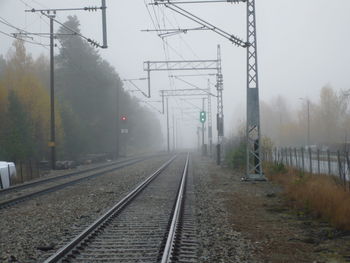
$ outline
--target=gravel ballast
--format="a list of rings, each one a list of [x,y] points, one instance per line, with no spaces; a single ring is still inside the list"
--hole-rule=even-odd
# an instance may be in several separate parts
[[[270,182],[241,182],[243,173],[226,168],[219,167],[210,159],[192,155],[191,176],[195,187],[188,188],[193,196],[195,229],[197,233],[198,263],[232,262],[237,263],[245,262],[250,263],[264,262],[279,263],[303,263],[350,262],[350,235],[335,229],[325,222],[315,220],[301,211],[296,211],[288,207],[279,187]],[[161,166],[171,156],[164,156],[160,158],[153,158],[105,175],[66,188],[4,210],[0,210],[0,262],[42,262],[90,224],[132,189],[138,183]]]
[[[29,201],[11,208],[0,211],[0,262],[41,262],[73,237],[77,233],[93,222],[94,220],[131,190],[136,184],[160,167],[171,156],[165,156],[161,158],[153,158],[99,177],[61,190]]]

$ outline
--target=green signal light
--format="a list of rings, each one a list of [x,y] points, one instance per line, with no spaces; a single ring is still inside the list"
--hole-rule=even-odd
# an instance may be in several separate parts
[[[205,123],[206,119],[206,112],[205,111],[201,111],[200,114],[200,121],[201,123]]]

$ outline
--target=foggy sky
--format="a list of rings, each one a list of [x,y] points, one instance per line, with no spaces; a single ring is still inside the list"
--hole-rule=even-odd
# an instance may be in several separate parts
[[[256,0],[259,74],[260,82],[260,99],[267,101],[279,94],[288,98],[290,107],[297,108],[301,105],[300,97],[306,97],[317,102],[319,91],[323,85],[330,84],[337,90],[350,88],[349,68],[350,54],[349,48],[350,34],[348,27],[350,23],[350,2],[346,0],[296,0],[292,1],[280,0]],[[143,60],[162,60],[166,58],[162,41],[155,33],[142,33],[140,29],[154,29],[153,25],[143,0],[107,0],[108,32],[108,50],[100,50],[100,54],[114,66],[122,78],[138,78],[147,76],[143,69]],[[216,45],[221,44],[223,62],[225,127],[226,135],[233,130],[239,120],[245,120],[246,102],[246,50],[232,45],[229,41],[209,31],[198,31],[167,38],[170,48],[168,58],[173,59],[216,59]],[[0,17],[4,18],[14,25],[32,32],[49,32],[47,19],[31,13],[24,13],[25,4],[35,8],[49,7],[53,8],[95,6],[101,5],[99,0],[0,0]],[[206,20],[239,37],[246,41],[246,4],[199,4],[182,6]],[[67,15],[77,14],[80,20],[83,34],[100,42],[102,41],[100,13],[92,13],[81,11],[58,13],[58,20],[64,22]],[[167,9],[156,7],[155,11],[162,27],[165,20],[165,27],[196,27],[197,25]],[[152,100],[159,100],[159,90],[170,88],[166,72],[152,73]],[[191,121],[184,123],[179,119],[179,125],[188,127],[182,130],[182,141],[194,141],[195,127],[199,124],[198,114],[194,113]],[[12,39],[0,34],[0,54],[5,55],[11,46]],[[42,47],[26,45],[29,52],[36,56],[41,53],[48,55],[49,51]],[[187,108],[192,106],[178,100],[171,100],[170,108],[183,107]],[[207,79],[203,78],[187,79],[197,85],[206,88]],[[0,23],[0,30],[9,33],[15,32]],[[185,84],[176,81],[176,88],[188,88]],[[212,99],[213,109],[216,115],[216,100]],[[146,91],[146,83],[141,82],[140,87]],[[200,100],[192,102],[200,107]],[[176,117],[181,119],[178,109]],[[165,116],[160,116],[163,124]],[[152,7],[150,11],[155,19]],[[178,52],[184,57],[178,57]],[[156,102],[155,106],[161,108]],[[213,127],[217,127],[214,121]]]

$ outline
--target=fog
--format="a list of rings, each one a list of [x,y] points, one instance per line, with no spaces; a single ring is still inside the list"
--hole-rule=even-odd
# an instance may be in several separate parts
[[[256,1],[260,90],[261,104],[268,104],[280,95],[284,98],[289,112],[297,112],[303,105],[301,98],[308,99],[317,104],[320,100],[320,89],[328,84],[337,92],[349,89],[348,64],[350,53],[348,48],[350,37],[346,26],[350,24],[350,1],[338,0],[331,1],[321,0],[295,1],[268,0]],[[216,45],[221,45],[224,85],[225,134],[230,135],[244,122],[246,109],[246,50],[233,45],[227,40],[209,31],[192,31],[166,38],[164,43],[154,32],[141,32],[142,29],[155,29],[152,20],[163,28],[189,28],[199,26],[163,7],[145,6],[151,1],[107,0],[108,50],[98,50],[99,54],[115,68],[121,79],[146,77],[146,73],[143,69],[143,62],[149,60],[216,59]],[[46,17],[31,13],[25,13],[24,9],[37,8],[60,8],[94,6],[101,5],[99,0],[77,0],[73,1],[63,0],[0,0],[0,16],[11,24],[30,32],[49,32],[48,22]],[[186,9],[241,38],[246,39],[245,4],[205,4],[185,5]],[[169,97],[170,124],[176,123],[178,147],[196,147],[197,143],[196,131],[199,124],[199,111],[201,100],[190,101],[194,106],[178,98]],[[64,23],[68,15],[77,15],[83,35],[102,42],[101,17],[100,12],[73,11],[58,13],[57,19]],[[167,72],[152,73],[152,93],[151,104],[161,111],[159,90],[189,88],[185,83],[168,78]],[[13,39],[0,33],[0,54],[7,58]],[[36,58],[41,54],[48,56],[49,50],[41,46],[26,44],[27,51]],[[207,88],[207,77],[195,77],[188,79],[194,85]],[[150,107],[162,124],[163,139],[166,137],[165,116]],[[7,33],[15,33],[14,29],[0,23],[0,31]],[[148,88],[146,82],[139,81],[139,88],[146,92]],[[145,100],[140,92],[132,92],[130,95]],[[213,117],[216,113],[216,100],[212,99]],[[47,44],[48,39],[35,37],[36,41]],[[262,133],[274,137],[273,132],[266,128],[269,134]],[[134,89],[129,85],[125,85],[125,89]],[[54,50],[58,54],[60,45]],[[217,126],[213,118],[213,127]],[[269,111],[262,110],[262,115]],[[55,25],[56,31],[60,25]],[[214,76],[210,81],[215,82]],[[213,85],[210,89],[215,92]],[[268,119],[269,115],[261,118]]]

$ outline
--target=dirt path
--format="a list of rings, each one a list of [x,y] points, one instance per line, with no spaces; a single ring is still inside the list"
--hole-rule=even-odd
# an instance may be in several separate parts
[[[345,233],[330,227],[327,223],[314,220],[301,212],[294,211],[288,208],[280,192],[280,188],[270,182],[244,182],[240,180],[243,174],[223,168],[218,168],[214,163],[200,157],[194,157],[194,171],[196,186],[197,210],[198,224],[200,239],[200,256],[201,262],[271,262],[275,263],[286,262],[350,262],[350,233]]]

